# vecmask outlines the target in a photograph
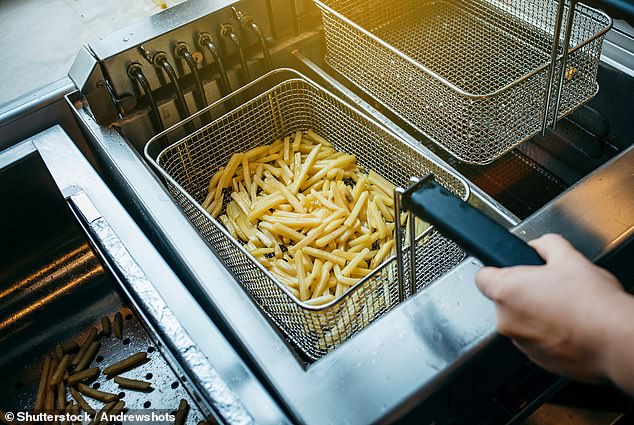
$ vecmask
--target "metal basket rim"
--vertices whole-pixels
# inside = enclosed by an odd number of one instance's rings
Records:
[[[344,105],[358,115],[407,146],[411,148],[456,179],[466,190],[462,198],[465,202],[470,196],[470,187],[460,176],[442,164],[429,157],[414,145],[401,138],[389,129],[385,127],[362,112],[354,108],[348,103],[295,70],[286,68],[280,68],[265,74],[251,83],[228,95],[204,109],[174,125],[153,137],[146,143],[144,151],[146,158],[159,172],[172,185],[197,209],[220,230],[223,235],[244,254],[270,279],[283,291],[290,300],[304,310],[315,312],[326,310],[341,303],[355,292],[377,273],[386,267],[388,263],[394,260],[395,256],[391,256],[378,266],[368,275],[363,278],[342,295],[323,305],[319,306],[308,305],[298,299],[290,291],[247,251],[241,243],[231,236],[225,228],[214,218],[159,164],[158,160],[166,150],[175,148],[179,145],[184,143],[186,138],[214,123],[224,118],[229,114],[241,109],[284,84],[296,80],[313,86],[316,90],[321,91]],[[155,160],[149,153],[150,144],[160,139],[170,132],[189,122],[194,118],[209,109],[234,97],[240,92],[246,90],[264,79],[281,71],[290,71],[298,76],[287,79],[259,94],[214,120],[210,123],[161,150]],[[416,242],[434,230],[432,225],[416,238]]]
[[[540,66],[503,87],[490,93],[480,94],[470,93],[465,91],[430,69],[370,32],[341,13],[326,5],[320,0],[313,0],[316,5],[324,12],[334,15],[338,18],[389,50],[401,58],[446,86],[450,89],[462,96],[474,100],[483,100],[497,96],[511,89],[517,85],[551,66],[550,58],[544,65]],[[602,16],[607,20],[606,27],[588,39],[569,49],[566,56],[568,56],[584,46],[604,35],[612,28],[613,22],[612,18],[604,12],[581,3],[575,3],[584,7],[586,11],[590,10]],[[431,0],[430,2],[447,2],[443,0]],[[564,54],[557,56],[557,61],[562,59]]]
[[[538,134],[540,130],[534,132],[514,143],[504,150],[485,161],[477,161],[464,159],[464,155],[455,152],[443,143],[439,142],[427,132],[420,128],[420,126],[412,122],[409,118],[402,116],[389,104],[379,99],[374,99],[378,102],[392,113],[396,115],[416,131],[462,163],[483,166],[488,165],[492,163],[503,156]],[[566,113],[567,115],[576,110],[595,97],[599,91],[599,84],[595,80],[595,89],[591,95],[581,100],[576,106]],[[361,86],[339,71],[338,69],[331,65],[332,69],[336,70],[338,75],[344,78],[368,96],[373,96],[366,88]]]

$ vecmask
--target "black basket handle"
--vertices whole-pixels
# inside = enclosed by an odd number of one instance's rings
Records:
[[[454,195],[429,176],[420,180],[402,193],[401,202],[404,211],[410,211],[415,215],[433,225],[440,233],[453,240],[464,248],[469,254],[474,256],[488,266],[505,267],[521,265],[543,265],[544,262],[533,248],[478,210]]]

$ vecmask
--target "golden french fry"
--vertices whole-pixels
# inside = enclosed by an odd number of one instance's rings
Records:
[[[336,256],[330,252],[308,246],[303,248],[304,253],[323,260],[329,261],[335,264],[340,264],[338,265],[344,266],[346,262],[344,258]]]
[[[344,222],[347,227],[352,227],[354,221],[361,212],[362,209],[364,208],[369,196],[368,192],[363,192],[357,201],[354,207]]]
[[[366,174],[357,163],[355,156],[335,150],[331,143],[312,130],[305,132],[297,131],[270,144],[256,147],[245,152],[233,154],[224,168],[218,169],[211,179],[203,206],[213,217],[218,217],[231,236],[244,242],[247,251],[296,297],[310,305],[323,305],[341,296],[390,256],[394,249],[393,184],[374,171]],[[329,332],[329,338],[346,331],[342,329]],[[232,199],[224,206],[227,195]],[[369,314],[370,309],[358,311]]]

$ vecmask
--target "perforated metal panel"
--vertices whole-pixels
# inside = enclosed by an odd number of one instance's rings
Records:
[[[453,1],[379,0],[325,0],[316,2],[322,11],[327,47],[327,62],[335,69],[404,120],[427,136],[461,161],[486,165],[541,130],[557,6],[558,2],[539,0],[506,1],[500,0]],[[603,13],[579,4],[575,13],[571,41],[572,48],[566,66],[559,117],[564,116],[594,96],[598,89],[596,78],[604,31],[609,28],[610,19]]]
[[[264,311],[305,354],[314,359],[320,358],[396,305],[399,301],[396,274],[396,261],[393,257],[338,299],[322,307],[308,306],[294,297],[243,248],[241,243],[230,236],[225,229],[200,206],[206,195],[210,178],[222,166],[226,165],[233,153],[270,143],[277,138],[299,131],[314,130],[331,142],[337,150],[356,155],[360,166],[376,171],[396,185],[408,185],[411,177],[433,173],[438,181],[458,196],[466,198],[469,191],[464,181],[329,93],[307,80],[293,77],[259,95],[227,114],[162,151],[157,162],[168,175],[168,187],[180,206],[206,239],[212,248]],[[465,254],[452,242],[433,232],[424,243],[417,244],[417,271],[422,287],[459,263]]]

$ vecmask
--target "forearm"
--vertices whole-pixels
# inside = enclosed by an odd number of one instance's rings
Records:
[[[616,385],[631,395],[634,395],[634,296],[626,293],[620,293],[610,306],[603,335],[605,340],[602,343],[603,348],[601,356],[602,367],[607,377]]]

